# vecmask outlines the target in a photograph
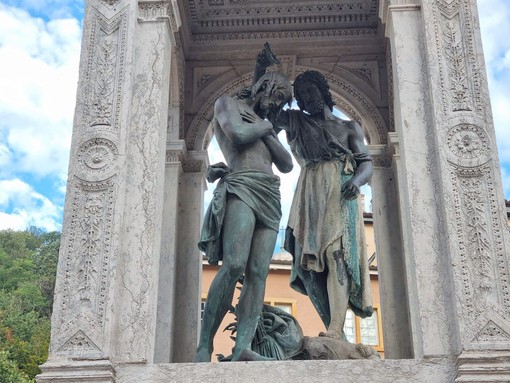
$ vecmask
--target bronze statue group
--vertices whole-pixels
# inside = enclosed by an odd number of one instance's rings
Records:
[[[214,108],[213,130],[227,163],[215,164],[208,169],[208,181],[220,180],[205,216],[199,246],[206,254],[211,264],[223,263],[209,288],[195,362],[210,362],[213,349],[213,340],[223,318],[231,307],[236,284],[242,278],[242,290],[235,311],[237,319],[234,349],[227,361],[256,360],[378,358],[378,354],[369,347],[348,343],[343,330],[347,308],[363,318],[373,313],[367,260],[364,255],[363,228],[357,199],[360,187],[369,181],[372,174],[372,161],[365,144],[363,132],[358,123],[341,119],[333,115],[333,102],[325,76],[316,71],[306,71],[295,78],[293,87],[285,76],[276,72],[266,72],[266,68],[278,62],[267,43],[258,57],[252,87],[233,97],[223,96],[216,101]],[[285,248],[293,257],[290,285],[296,290],[309,296],[327,330],[316,337],[304,337],[296,319],[280,310],[264,305],[264,290],[281,217],[280,182],[272,170],[272,163],[283,173],[291,172],[293,165],[291,156],[276,137],[281,130],[285,131],[288,144],[301,169],[286,230]],[[300,110],[282,109],[286,104],[290,105],[293,95]]]

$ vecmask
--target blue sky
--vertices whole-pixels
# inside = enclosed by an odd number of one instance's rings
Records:
[[[60,230],[62,219],[78,72],[84,0],[0,0],[0,229],[24,229],[32,224],[47,230]],[[505,193],[506,198],[510,199],[510,40],[510,0],[478,0],[480,19],[489,84]],[[290,190],[281,193],[292,192],[293,185],[285,185]]]

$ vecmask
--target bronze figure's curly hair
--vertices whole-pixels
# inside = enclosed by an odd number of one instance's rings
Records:
[[[298,87],[303,83],[308,81],[316,85],[321,93],[325,103],[330,109],[332,112],[334,104],[331,94],[329,90],[329,85],[324,75],[317,71],[313,70],[308,70],[297,76],[294,82],[294,96],[300,109],[304,111],[304,104],[301,97],[298,92]]]

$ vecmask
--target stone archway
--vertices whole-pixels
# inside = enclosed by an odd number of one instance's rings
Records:
[[[508,232],[487,89],[475,0],[323,0],[319,1],[157,0],[88,0],[84,23],[84,34],[62,241],[55,294],[50,352],[38,381],[132,382],[154,377],[154,382],[183,379],[190,370],[178,364],[157,365],[153,362],[189,361],[196,337],[190,329],[197,328],[200,259],[196,246],[207,156],[202,147],[207,140],[205,100],[212,99],[213,83],[217,77],[246,80],[253,67],[253,56],[268,39],[292,78],[301,68],[315,68],[326,74],[345,109],[365,125],[379,170],[373,178],[383,192],[374,201],[377,247],[381,256],[382,300],[387,315],[384,326],[394,344],[385,343],[398,360],[356,368],[356,362],[316,365],[357,381],[376,380],[389,383],[404,376],[417,382],[473,381],[482,373],[487,381],[508,380],[510,351],[510,236]],[[257,365],[229,365],[239,378],[270,379]],[[294,382],[311,371],[305,363],[294,368],[276,364],[286,374],[270,377]],[[192,366],[196,380],[209,376],[212,366]],[[159,299],[166,288],[176,299],[161,306]],[[379,77],[391,67],[387,83]],[[91,156],[97,150],[108,153],[102,157]],[[187,296],[176,294],[178,286]]]
[[[350,117],[359,121],[366,128],[367,141],[372,143],[368,146],[374,158],[374,176],[371,185],[375,193],[373,203],[379,213],[374,216],[377,239],[377,244],[380,248],[381,272],[381,285],[385,292],[383,300],[383,325],[399,322],[399,331],[396,335],[392,326],[388,327],[389,358],[403,358],[411,356],[410,333],[408,319],[402,315],[402,310],[407,311],[405,298],[406,288],[402,249],[402,236],[398,211],[398,193],[396,171],[396,165],[392,159],[394,151],[394,143],[388,143],[389,123],[387,95],[384,94],[368,80],[386,78],[386,73],[375,72],[373,63],[354,62],[345,64],[350,70],[345,69],[338,63],[333,67],[302,66],[292,65],[289,71],[289,66],[281,65],[279,70],[286,71],[288,76],[294,76],[308,69],[318,70],[326,73],[334,100]],[[215,100],[222,95],[232,95],[252,83],[252,72],[243,73],[238,70],[224,71],[213,79],[194,98],[200,100],[201,105],[194,106],[197,111],[188,126],[186,137],[186,147],[193,152],[202,152],[206,149],[212,134],[209,124],[212,117],[212,111]],[[296,62],[296,57],[284,56],[283,62]],[[368,66],[374,70],[361,71]],[[247,64],[242,68],[250,68]]]

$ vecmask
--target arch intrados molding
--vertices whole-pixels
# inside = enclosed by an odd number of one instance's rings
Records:
[[[347,116],[359,122],[364,121],[363,127],[366,131],[370,144],[385,144],[388,130],[387,126],[382,116],[370,98],[356,88],[352,82],[345,78],[341,78],[333,73],[326,73],[317,68],[300,66],[296,68],[296,75],[308,70],[317,70],[324,74],[329,83],[334,102]],[[186,146],[188,150],[206,150],[213,132],[210,131],[210,121],[212,120],[214,103],[219,97],[227,95],[232,95],[239,91],[253,80],[253,73],[247,73],[233,80],[229,80],[218,88],[218,91],[212,93],[203,104],[193,119],[186,134]],[[217,79],[211,86],[216,86],[220,83],[223,83],[228,75],[224,75]]]

